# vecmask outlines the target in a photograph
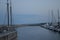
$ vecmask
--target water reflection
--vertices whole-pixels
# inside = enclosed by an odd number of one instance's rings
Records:
[[[42,28],[38,26],[32,26],[28,27],[22,27],[17,29],[18,33],[18,40],[60,40],[60,34],[46,29]]]

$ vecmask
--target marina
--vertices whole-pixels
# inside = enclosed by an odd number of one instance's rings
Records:
[[[0,21],[4,21],[2,25],[0,24],[0,40],[60,40],[60,9],[58,8],[58,10],[56,11],[57,15],[55,19],[54,10],[50,10],[51,16],[50,16],[51,18],[49,18],[47,16],[45,18],[44,13],[43,16],[41,17],[42,14],[41,15],[38,14],[38,15],[36,14],[34,15],[34,17],[32,15],[29,14],[28,16],[25,15],[25,16],[24,15],[19,18],[20,15],[18,14],[18,18],[17,17],[13,18],[14,16],[13,14],[14,12],[13,12],[13,7],[12,7],[13,5],[12,5],[12,0],[6,0],[6,3],[5,4],[6,6],[5,7],[6,10],[5,11],[7,12],[5,13],[5,17],[0,19],[5,19]],[[34,11],[35,14],[35,11],[37,11],[37,9]],[[20,25],[19,22],[22,22]],[[34,9],[34,5],[32,9]],[[50,21],[46,19],[50,19]],[[23,5],[23,6],[26,6],[26,5]],[[22,7],[20,8],[21,9],[21,8],[24,9],[24,8],[22,8]],[[0,10],[0,13],[2,9]],[[39,10],[39,13],[40,13],[40,10]],[[29,5],[28,7],[31,6]],[[15,14],[15,16],[17,15]],[[39,16],[38,18],[37,16]],[[4,10],[4,7],[3,10]],[[21,12],[22,13],[23,11]],[[45,19],[45,20],[42,20]],[[27,11],[28,12],[28,10]],[[33,13],[33,11],[32,12]],[[31,13],[29,12],[29,13]],[[32,17],[30,18],[30,17]],[[16,19],[14,20],[14,19]],[[21,20],[21,19],[23,19]],[[37,20],[37,19],[39,19]],[[38,21],[36,22],[36,21]],[[47,22],[47,21],[49,21]],[[21,2],[22,3],[22,2]],[[24,3],[23,3],[24,4]],[[21,5],[20,5],[21,6]],[[36,5],[35,5],[36,6]],[[38,8],[38,7],[37,8]],[[28,9],[28,8],[27,8]],[[17,11],[17,10],[16,11]],[[20,10],[21,11],[21,10]],[[31,11],[31,10],[30,10]],[[3,12],[2,13],[3,13]],[[16,13],[17,13],[17,12]],[[48,13],[49,14],[49,13]],[[29,15],[30,15],[30,16]],[[37,16],[36,16],[37,15]],[[29,17],[28,17],[29,16]],[[21,17],[22,17],[22,18]],[[27,17],[27,18],[26,18]],[[35,18],[36,17],[36,18]],[[41,18],[40,17],[41,17]],[[44,18],[43,18],[44,17]],[[39,18],[40,18],[40,19]],[[43,18],[43,19],[42,19]],[[19,20],[20,19],[20,20]],[[25,20],[24,20],[25,19]],[[16,20],[17,20],[17,21]],[[19,21],[18,20],[19,20]],[[23,21],[22,21],[23,20]],[[41,21],[40,20],[41,20]],[[47,21],[46,20],[47,20]],[[1,23],[1,22],[0,22]],[[29,23],[30,22],[30,23]]]

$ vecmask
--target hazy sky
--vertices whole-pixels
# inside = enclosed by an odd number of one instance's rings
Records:
[[[59,8],[60,8],[60,0],[13,0],[13,10],[15,13],[22,14],[20,13],[27,14],[25,13],[30,14],[42,14],[43,12],[44,16],[48,11],[49,10],[53,10],[51,9],[55,10]]]
[[[48,20],[46,19],[50,16],[48,14],[49,12],[51,17],[51,12],[49,11],[53,10],[54,12],[55,17],[57,17],[57,9],[60,8],[60,0],[12,0],[13,13],[14,19],[15,21],[17,17],[19,19],[18,21],[21,20],[22,17],[21,16],[20,20],[18,15],[26,15],[24,16],[29,15],[37,15],[39,20],[40,17],[42,17],[41,21],[42,20]],[[4,23],[2,21],[4,20],[4,16],[6,12],[6,0],[0,0],[0,22],[1,20],[0,24],[1,22]],[[23,21],[25,20],[23,19],[22,19]],[[35,20],[34,18],[33,22]],[[28,22],[29,22],[29,21],[28,20]],[[26,23],[26,22],[25,21],[25,23]]]

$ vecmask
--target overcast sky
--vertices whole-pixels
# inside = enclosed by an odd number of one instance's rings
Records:
[[[12,9],[14,15],[17,15],[15,16],[15,19],[17,16],[22,14],[22,15],[38,15],[39,17],[38,18],[41,17],[41,16],[44,17],[42,19],[48,18],[49,15],[48,14],[50,13],[50,16],[51,16],[51,10],[53,10],[55,17],[57,17],[57,10],[59,8],[60,9],[60,0],[12,0],[12,7],[13,7],[13,10]],[[1,20],[0,20],[1,22],[4,20],[4,15],[6,13],[6,0],[0,0],[0,18]],[[2,17],[3,17],[3,18]],[[3,19],[3,20],[2,19]]]
[[[15,13],[22,14],[20,13],[27,14],[25,13],[30,14],[43,14],[41,13],[45,14],[49,11],[47,10],[53,10],[51,9],[56,10],[59,8],[60,8],[60,0],[13,0],[13,10]]]

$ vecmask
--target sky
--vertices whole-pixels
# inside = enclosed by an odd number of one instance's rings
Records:
[[[20,13],[27,14],[41,14],[44,13],[42,14],[47,13],[48,10],[53,10],[51,9],[55,10],[59,8],[60,8],[60,0],[13,0],[13,9],[15,13],[16,11],[19,15]]]
[[[25,15],[25,16],[22,16],[24,17],[28,15],[34,15],[34,17],[37,16],[38,19],[40,20],[39,18],[42,18],[41,21],[43,20],[43,22],[46,22],[49,16],[49,15],[51,16],[51,10],[53,10],[55,16],[57,18],[57,10],[59,8],[60,9],[60,0],[12,0],[12,13],[13,13],[14,19],[15,20],[14,23],[18,17],[19,20],[16,21],[18,21],[21,20],[22,17],[21,17],[21,15]],[[0,0],[0,18],[1,20],[0,20],[0,24],[2,24],[4,20],[4,17],[5,17],[4,15],[7,15],[5,14],[6,13],[6,0]],[[25,20],[28,21],[28,23],[30,23],[29,20]],[[51,20],[51,18],[49,20]],[[22,19],[24,21],[24,19]],[[48,14],[48,13],[50,13]],[[44,20],[46,20],[44,21]],[[20,15],[20,16],[19,15]],[[21,18],[20,17],[21,17]],[[34,19],[35,20],[35,19]],[[18,22],[17,22],[18,23]],[[23,23],[24,23],[24,22]],[[25,23],[26,23],[26,22]]]

